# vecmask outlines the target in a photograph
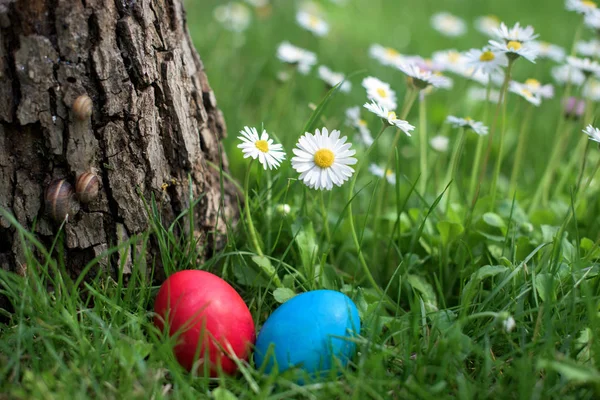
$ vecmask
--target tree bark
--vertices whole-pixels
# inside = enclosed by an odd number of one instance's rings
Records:
[[[206,161],[228,168],[220,141],[226,136],[225,123],[188,32],[181,0],[0,0],[0,206],[13,214],[21,225],[33,230],[43,243],[50,245],[61,222],[52,220],[44,200],[46,187],[59,178],[75,186],[76,177],[89,171],[100,178],[100,195],[89,204],[78,204],[79,211],[71,213],[65,226],[62,257],[68,271],[76,277],[87,263],[111,247],[147,230],[150,222],[142,200],[155,198],[164,224],[168,226],[190,205],[190,178],[193,199],[202,198],[194,210],[194,235],[199,241],[199,257],[204,258],[223,245],[226,221],[237,216],[237,200],[231,185],[226,185],[222,197],[219,171],[209,166]],[[22,245],[14,226],[0,216],[0,267],[23,274],[25,266]],[[80,121],[74,114],[73,103],[81,94],[92,98],[93,115]],[[122,261],[128,269],[137,250],[134,245],[132,251],[122,253],[103,264],[112,274]],[[151,241],[144,256],[149,267],[158,261],[156,243]]]

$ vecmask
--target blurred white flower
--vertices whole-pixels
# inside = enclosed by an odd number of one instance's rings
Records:
[[[600,143],[600,129],[594,127],[590,124],[582,131],[587,135],[588,135],[590,140]]]
[[[600,81],[593,79],[589,79],[586,83],[583,89],[582,96],[592,101],[596,102],[600,102]]]
[[[335,72],[325,66],[321,65],[318,69],[319,76],[328,86],[333,87],[343,81],[345,77],[344,74]],[[340,88],[341,92],[349,92],[351,89],[351,83],[348,81],[344,81]]]
[[[276,212],[281,215],[284,216],[286,216],[290,214],[291,213],[291,209],[290,205],[286,204],[277,204],[276,207]]]
[[[576,45],[576,49],[578,53],[584,56],[589,57],[600,57],[600,40],[596,39],[592,39],[589,41],[578,41]]]
[[[490,74],[484,72],[480,70],[475,69],[475,67],[465,65],[465,68],[461,71],[461,75],[466,78],[473,81],[477,82],[482,85],[487,85],[491,79]]]
[[[563,48],[557,45],[546,42],[540,41],[533,41],[529,43],[529,44],[532,49],[537,52],[539,58],[547,58],[552,60],[556,62],[561,62],[564,60],[566,52]]]
[[[578,69],[566,64],[552,68],[551,73],[554,79],[560,84],[565,84],[569,82],[577,86],[583,84],[585,77],[583,73]]]
[[[346,113],[346,123],[353,127],[357,128],[359,132],[360,136],[361,142],[367,146],[370,146],[374,141],[366,121],[362,119],[360,115],[361,107],[357,106],[346,109],[345,115]]]
[[[445,121],[450,124],[454,127],[459,128],[471,129],[472,130],[479,135],[488,135],[488,128],[481,122],[473,120],[469,117],[465,118],[461,118],[453,116],[448,116]]]
[[[589,58],[580,58],[569,56],[567,58],[567,63],[571,66],[579,70],[587,77],[591,75],[595,75],[600,76],[600,64],[596,61]]]
[[[385,47],[378,44],[372,44],[369,49],[369,55],[384,65],[391,66],[403,59],[403,57],[400,52],[390,47]]]
[[[449,138],[444,136],[438,135],[433,137],[432,137],[429,142],[430,146],[436,151],[441,152],[447,152],[449,147]]]
[[[374,175],[381,178],[386,178],[386,179],[390,184],[395,185],[396,181],[396,175],[393,171],[388,169],[387,171],[383,168],[375,164],[370,164],[369,169],[370,172]]]
[[[462,19],[447,12],[442,12],[434,14],[431,18],[431,23],[433,28],[439,32],[446,36],[452,37],[456,37],[464,35],[467,31],[467,27],[465,23]]]
[[[505,53],[509,58],[515,59],[519,57],[523,57],[531,62],[535,62],[536,56],[537,58],[537,53],[534,49],[529,43],[517,41],[499,42],[491,40],[490,39],[489,43],[494,50]]]
[[[511,81],[509,87],[509,91],[519,95],[525,99],[530,103],[536,105],[534,106],[539,106],[541,103],[541,97],[533,93],[526,85],[513,81]]]
[[[600,10],[595,10],[585,15],[584,22],[587,27],[593,29],[597,31],[600,31]]]
[[[394,111],[391,111],[374,101],[370,103],[365,103],[364,106],[365,108],[379,117],[385,121],[388,125],[396,127],[404,132],[407,136],[411,136],[410,132],[416,128],[410,124],[406,121],[399,119]]]
[[[321,18],[315,14],[304,11],[298,11],[296,16],[296,20],[300,26],[318,36],[325,36],[329,31],[329,25]]]
[[[597,10],[597,5],[594,1],[586,0],[566,0],[565,8],[570,11],[574,11],[583,14],[587,14]]]
[[[331,190],[334,185],[340,186],[352,176],[355,170],[349,166],[357,163],[356,158],[352,157],[356,152],[355,150],[350,150],[351,143],[346,143],[347,136],[340,138],[340,131],[334,129],[330,135],[327,129],[323,128],[320,132],[318,128],[314,135],[308,132],[301,136],[297,144],[297,148],[293,149],[295,156],[291,160],[293,168],[300,174],[299,179],[303,181],[309,188],[320,190]]]
[[[433,62],[442,66],[443,71],[449,71],[454,73],[461,74],[464,67],[466,60],[466,56],[454,49],[449,49],[451,50],[446,50],[434,52],[432,56]]]
[[[490,37],[494,37],[498,28],[500,28],[500,20],[494,15],[489,15],[485,16],[480,16],[475,19],[475,26],[477,30],[485,35]]]
[[[513,317],[509,315],[509,316],[504,319],[502,323],[503,329],[506,333],[510,333],[511,332],[515,329],[516,325],[516,323]]]
[[[269,5],[270,0],[246,0],[246,2],[255,7],[258,8],[267,7],[265,6]]]
[[[451,80],[447,77],[443,76],[421,68],[417,65],[413,63],[402,63],[395,66],[410,78],[415,86],[420,89],[423,89],[430,85],[436,88],[447,88],[451,87]]]
[[[279,46],[277,52],[277,57],[282,61],[288,63],[297,65],[299,72],[306,75],[317,62],[317,58],[315,54],[311,52],[290,44],[289,42],[282,42]]]
[[[532,26],[523,27],[517,22],[512,28],[508,28],[504,23],[501,23],[499,28],[496,30],[495,35],[496,38],[504,40],[506,43],[511,42],[527,43],[536,39],[539,35],[535,34]]]
[[[472,49],[467,52],[465,57],[466,59],[466,64],[472,66],[476,69],[488,74],[492,73],[493,71],[502,70],[502,67],[508,66],[508,58],[503,52],[497,52],[484,48],[483,50],[477,49]]]
[[[488,96],[486,88],[471,87],[467,93],[468,98],[472,100],[479,101],[485,101]],[[492,89],[489,94],[489,101],[493,103],[498,103],[500,95],[500,91]]]
[[[376,101],[379,104],[389,109],[396,109],[397,107],[396,93],[391,89],[390,85],[374,77],[369,76],[363,79],[362,85],[366,90],[368,99]]]
[[[285,159],[285,153],[281,144],[274,144],[272,139],[270,139],[268,134],[264,129],[260,137],[259,136],[256,128],[250,128],[246,126],[244,130],[240,131],[241,136],[237,137],[243,142],[236,147],[241,149],[244,154],[244,158],[250,157],[254,159],[258,159],[263,166],[264,169],[275,169],[279,167],[281,161]]]
[[[220,5],[215,8],[213,14],[215,19],[225,27],[223,28],[236,32],[242,32],[246,30],[250,24],[251,20],[251,13],[249,8],[241,2],[232,2],[226,4]]]
[[[552,84],[546,84],[542,85],[538,80],[531,78],[526,80],[523,84],[526,89],[530,90],[533,94],[542,98],[543,99],[550,99],[554,97],[554,88]]]

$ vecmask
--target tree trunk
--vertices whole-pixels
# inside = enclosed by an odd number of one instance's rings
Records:
[[[62,221],[51,218],[54,203],[45,204],[45,191],[51,183],[63,179],[74,187],[77,177],[84,173],[94,173],[99,179],[100,192],[96,199],[84,205],[75,196],[64,229],[62,257],[68,271],[76,277],[86,263],[109,248],[148,230],[149,220],[143,201],[155,197],[164,225],[170,225],[190,204],[190,178],[193,199],[202,198],[194,210],[194,234],[200,245],[199,257],[203,258],[222,245],[226,226],[224,221],[236,216],[237,202],[232,186],[225,184],[225,195],[221,196],[219,171],[209,166],[207,161],[227,167],[220,140],[226,135],[225,123],[187,30],[182,0],[0,0],[0,206],[13,214],[20,224],[33,231],[41,241],[50,245]],[[25,268],[22,245],[14,226],[0,216],[0,267],[22,273]],[[75,100],[83,95],[91,97],[93,114],[83,119],[77,119]],[[122,261],[129,268],[135,248],[121,261],[116,256],[104,264],[112,274]],[[155,243],[151,241],[144,260],[151,266],[160,261]]]

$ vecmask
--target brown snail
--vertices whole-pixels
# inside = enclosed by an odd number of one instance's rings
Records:
[[[78,198],[81,203],[88,203],[92,201],[98,196],[100,183],[99,179],[96,175],[92,173],[86,172],[78,176],[76,181],[75,190]]]
[[[72,185],[63,179],[59,179],[52,182],[45,191],[45,206],[47,211],[54,220],[61,222],[70,216],[74,215],[78,210],[78,205],[73,200],[74,191],[73,190]]]
[[[91,98],[87,95],[81,95],[75,99],[72,106],[72,110],[76,118],[83,121],[91,117],[93,109],[93,103]]]

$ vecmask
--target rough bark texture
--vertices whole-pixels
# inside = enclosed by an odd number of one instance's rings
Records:
[[[68,270],[76,276],[86,263],[110,247],[148,229],[148,218],[141,198],[157,198],[164,224],[169,225],[189,204],[188,176],[192,176],[193,198],[202,198],[195,210],[195,235],[199,240],[204,257],[222,244],[225,219],[233,217],[235,209],[233,191],[226,185],[226,197],[221,199],[219,174],[205,162],[226,163],[220,143],[226,133],[224,121],[206,77],[201,61],[188,34],[181,0],[0,0],[0,207],[9,210],[23,226],[33,230],[44,243],[51,243],[59,225],[51,219],[44,205],[44,191],[53,179],[66,179],[74,185],[77,174],[94,171],[101,179],[100,196],[70,217],[65,229],[64,259]],[[0,217],[0,267],[23,273],[23,254],[18,236],[7,220]],[[93,116],[83,122],[76,119],[71,108],[75,99],[86,93],[93,101]],[[151,246],[147,254],[148,262],[155,262],[156,249]],[[120,260],[115,258],[105,266],[114,268]]]

